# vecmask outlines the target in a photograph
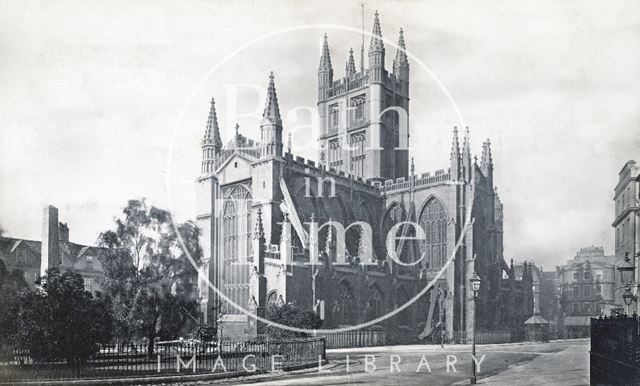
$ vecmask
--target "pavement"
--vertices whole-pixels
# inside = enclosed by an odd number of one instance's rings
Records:
[[[292,385],[453,385],[468,384],[471,370],[470,345],[455,345],[442,347],[435,345],[411,345],[328,350],[327,354],[330,364],[322,367],[292,372],[271,373],[238,378],[185,384],[212,385],[220,383],[238,385],[256,384],[277,386]],[[478,378],[478,384],[487,385],[588,385],[589,347],[589,339],[555,341],[548,343],[525,343],[490,345],[478,345],[476,358],[480,362]]]

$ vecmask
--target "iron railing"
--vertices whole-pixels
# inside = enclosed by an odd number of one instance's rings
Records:
[[[220,372],[250,373],[317,365],[318,361],[326,359],[326,347],[324,338],[302,338],[280,341],[262,339],[252,340],[223,340],[219,346],[214,343],[202,343],[194,341],[174,342],[156,344],[152,353],[147,353],[147,343],[131,344],[114,344],[103,347],[82,364],[68,364],[64,360],[36,363],[25,351],[17,352],[13,359],[0,363],[0,383],[30,380],[53,380],[103,378],[165,376],[169,375]]]

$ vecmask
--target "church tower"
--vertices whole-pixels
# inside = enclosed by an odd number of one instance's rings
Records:
[[[385,67],[385,48],[379,16],[377,11],[374,16],[372,35],[368,51],[368,68],[356,69],[352,49],[348,53],[344,77],[334,80],[327,35],[324,37],[318,75],[318,109],[321,125],[319,140],[319,163],[328,168],[382,183],[387,179],[408,178],[409,166],[408,149],[409,67],[403,33],[400,31],[398,47],[393,67],[393,73],[389,73]]]

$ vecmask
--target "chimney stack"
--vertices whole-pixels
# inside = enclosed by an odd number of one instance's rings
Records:
[[[41,249],[41,276],[43,276],[48,268],[61,265],[61,261],[59,244],[58,213],[58,209],[51,205],[49,205],[44,208],[43,225],[43,233]]]
[[[59,237],[59,241],[69,242],[69,229],[67,223],[65,223],[59,222],[58,229]]]

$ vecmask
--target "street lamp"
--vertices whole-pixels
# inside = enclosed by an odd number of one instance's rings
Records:
[[[473,293],[474,302],[473,319],[473,326],[472,337],[473,335],[472,344],[472,376],[469,384],[476,384],[477,380],[476,371],[476,364],[475,360],[476,350],[475,346],[476,342],[476,314],[477,298],[479,293],[481,281],[480,277],[478,276],[476,272],[473,272],[469,279]]]
[[[626,290],[622,297],[624,302],[627,307],[627,314],[629,314],[629,307],[636,298],[630,291],[630,287],[634,282],[634,278],[635,266],[631,262],[629,258],[629,253],[626,251],[625,256],[623,263],[616,269],[620,272],[621,281],[624,287],[626,285]]]
[[[625,286],[630,286],[633,282],[633,275],[635,270],[635,266],[630,262],[628,251],[625,255],[624,262],[616,269],[620,272],[622,284]]]

